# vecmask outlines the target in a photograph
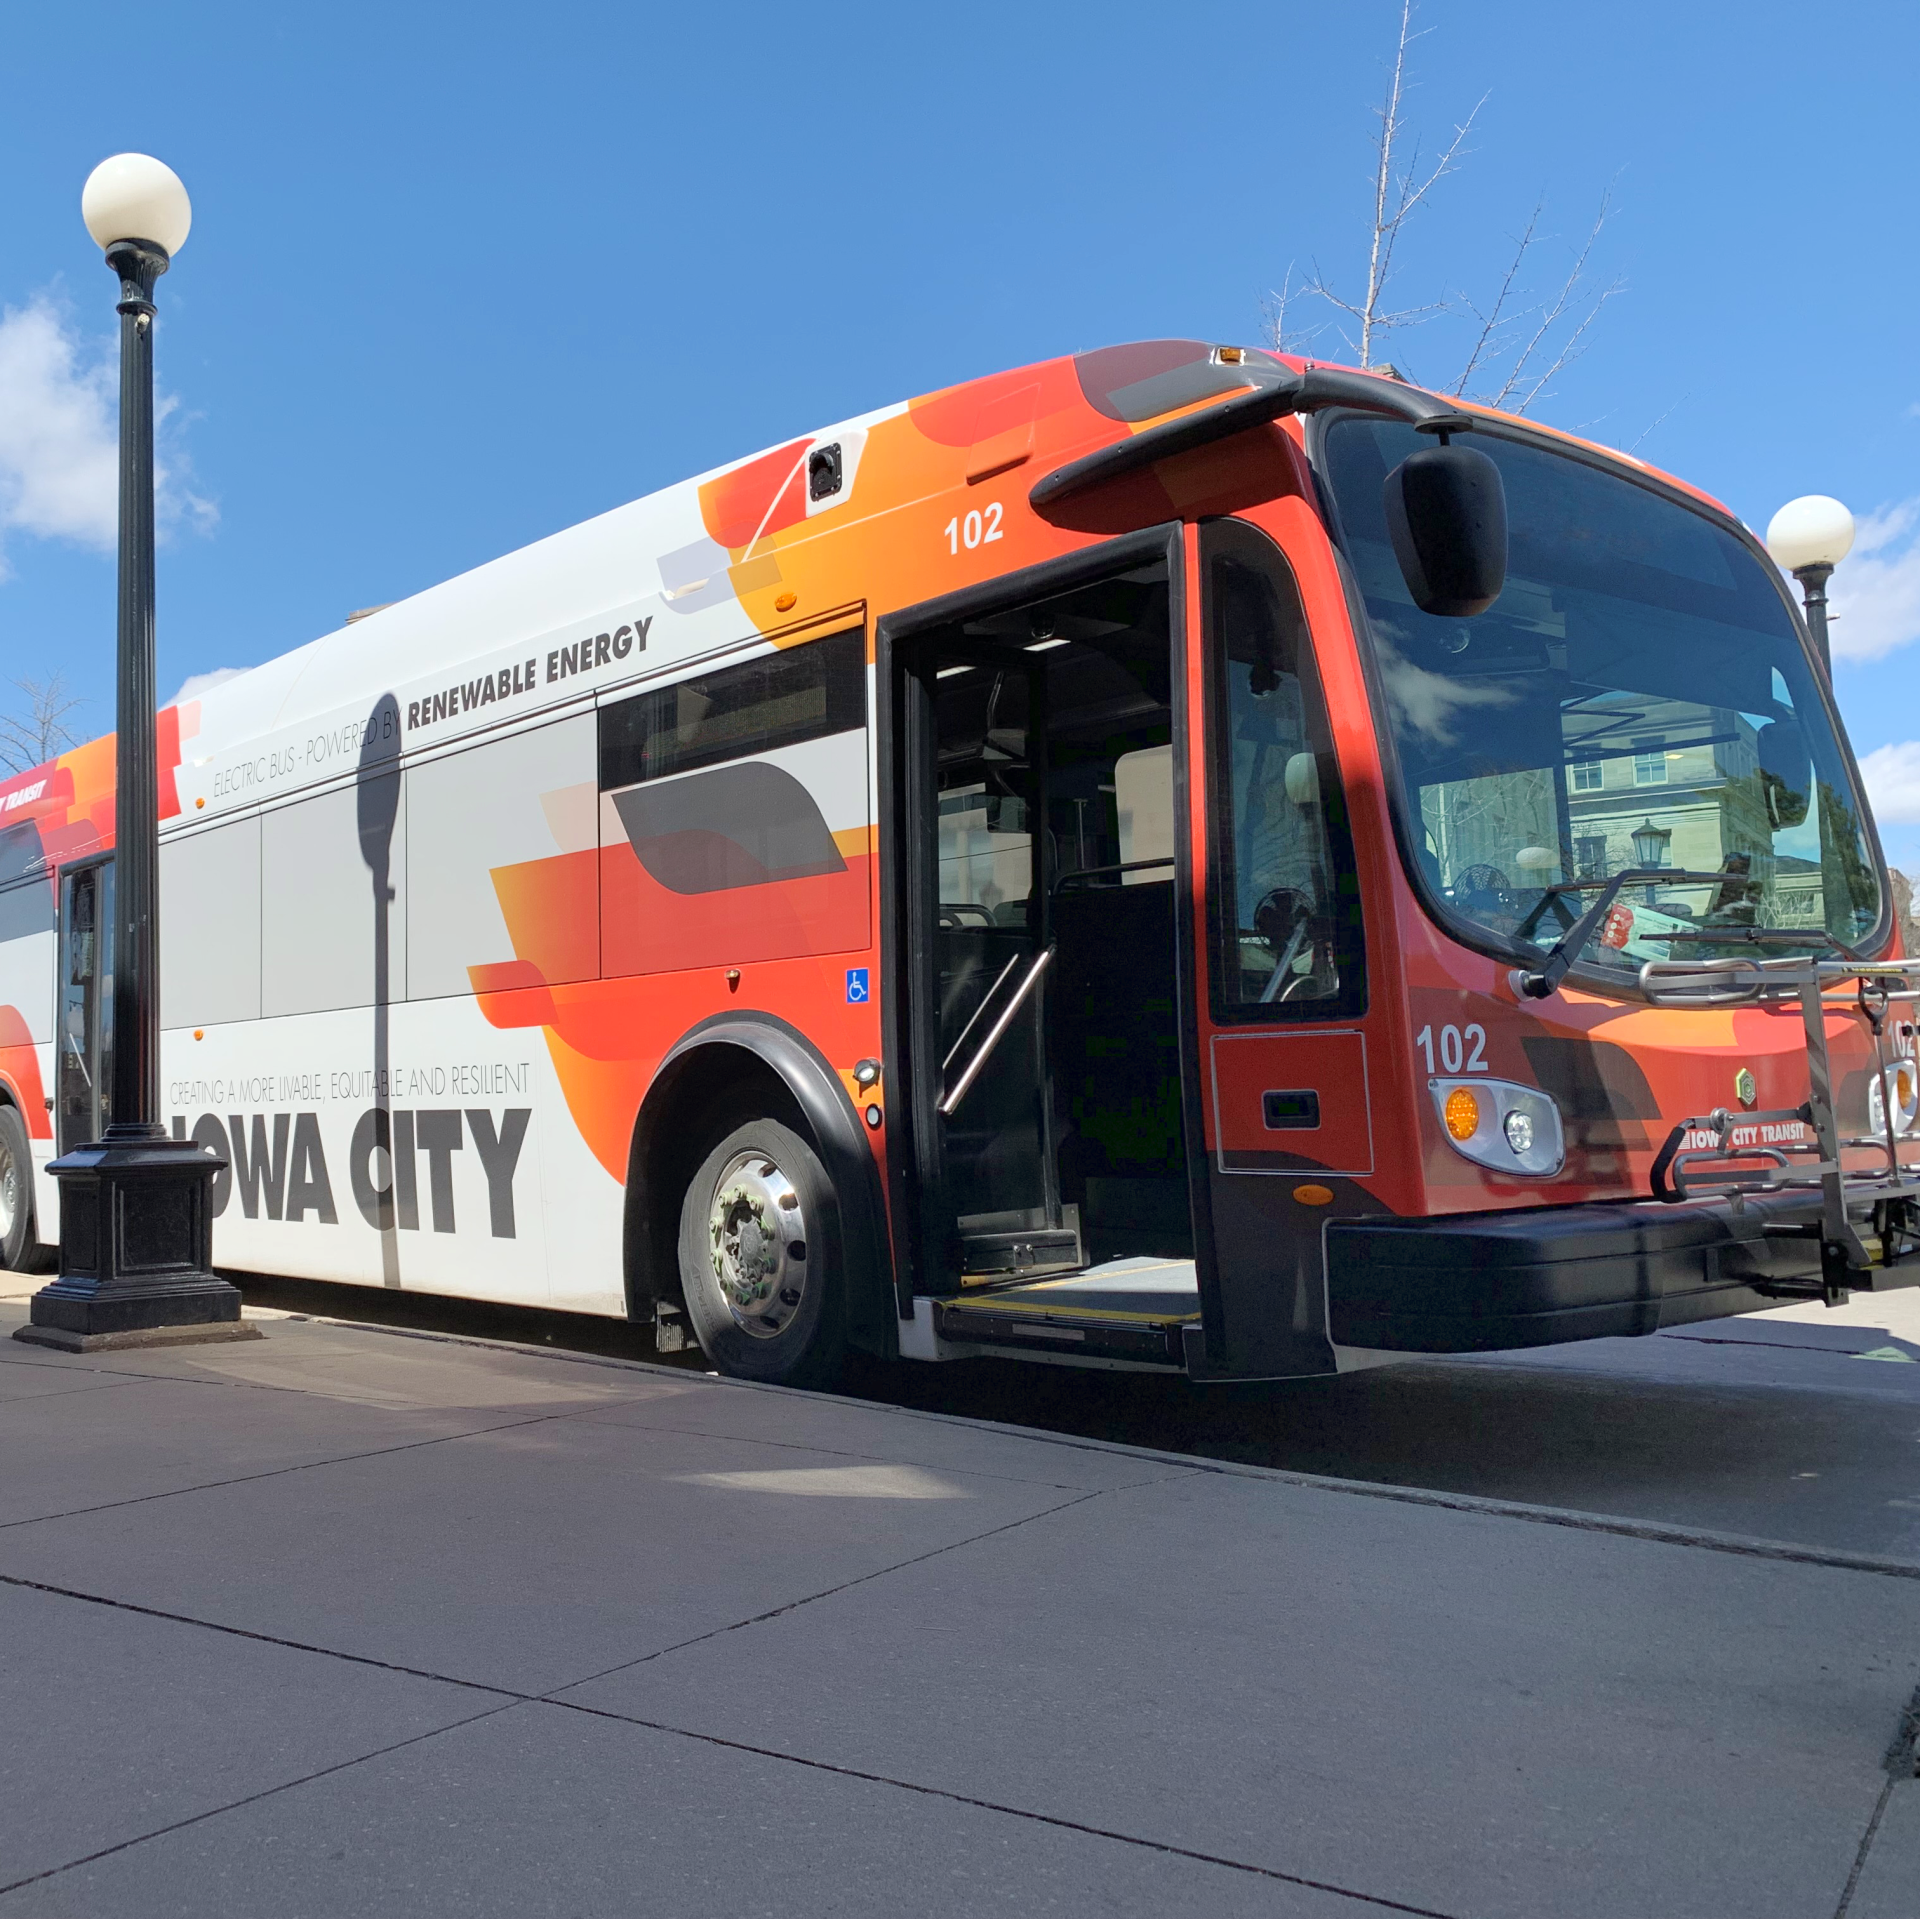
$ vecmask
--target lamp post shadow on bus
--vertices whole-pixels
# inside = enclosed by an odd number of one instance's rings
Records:
[[[1826,586],[1836,566],[1850,551],[1856,532],[1852,515],[1842,503],[1828,496],[1808,495],[1786,503],[1773,517],[1767,529],[1766,546],[1779,567],[1793,574],[1801,585],[1807,625],[1830,680],[1831,664]]]
[[[121,153],[94,169],[83,192],[82,216],[120,282],[121,339],[114,942],[111,1067],[100,1139],[73,1145],[48,1168],[60,1183],[59,1276],[32,1297],[29,1322],[15,1337],[68,1350],[257,1337],[258,1329],[240,1321],[240,1292],[211,1271],[211,1182],[227,1162],[194,1140],[171,1138],[161,1123],[154,554],[152,321],[154,285],[188,235],[192,210],[184,187],[172,170],[150,156]]]

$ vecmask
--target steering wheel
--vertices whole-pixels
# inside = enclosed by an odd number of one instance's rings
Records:
[[[1252,915],[1253,931],[1277,958],[1291,942],[1301,923],[1314,915],[1314,903],[1308,895],[1294,888],[1280,887],[1271,890],[1260,899]]]

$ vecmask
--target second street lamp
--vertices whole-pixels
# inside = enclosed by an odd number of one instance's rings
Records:
[[[115,844],[110,1077],[97,1104],[104,1124],[97,1139],[75,1142],[48,1168],[60,1181],[59,1277],[34,1295],[22,1340],[69,1349],[258,1336],[240,1317],[240,1293],[211,1271],[211,1181],[225,1162],[194,1141],[170,1139],[161,1122],[154,560],[152,321],[154,286],[187,236],[192,216],[186,190],[172,170],[150,156],[122,153],[96,167],[83,192],[82,217],[121,283],[121,367]]]
[[[1771,518],[1765,542],[1776,563],[1800,581],[1808,626],[1823,665],[1831,679],[1826,586],[1836,566],[1849,553],[1856,533],[1852,515],[1842,503],[1828,496],[1810,495],[1791,500]]]

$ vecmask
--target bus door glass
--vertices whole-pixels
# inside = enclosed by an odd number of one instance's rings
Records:
[[[110,1118],[114,867],[110,860],[64,871],[61,880],[58,1060],[58,1145],[61,1153],[100,1139]]]
[[[1207,747],[1207,963],[1202,1012],[1202,1080],[1216,1285],[1202,1288],[1209,1366],[1241,1373],[1300,1373],[1329,1367],[1319,1231],[1328,1194],[1374,1170],[1366,1044],[1359,1022],[1366,1002],[1359,896],[1339,769],[1298,586],[1283,553],[1265,534],[1239,521],[1219,521],[1200,529]]]

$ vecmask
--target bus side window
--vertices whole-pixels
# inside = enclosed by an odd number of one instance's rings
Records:
[[[584,712],[413,766],[407,772],[406,828],[408,847],[407,997],[417,1000],[474,991],[476,970],[490,983],[562,983],[595,977],[599,970],[599,929],[595,718]]]
[[[159,845],[162,1027],[174,1028],[258,1019],[261,1011],[261,821],[255,816],[201,832],[167,835]]]
[[[866,642],[857,627],[641,692],[602,707],[599,716],[600,963],[607,977],[865,949],[870,942],[870,819],[866,725]]]
[[[1364,1009],[1364,970],[1358,892],[1343,791],[1301,600],[1291,571],[1276,545],[1249,525],[1223,520],[1203,529],[1202,570],[1209,666],[1212,851],[1210,863],[1213,937],[1212,996],[1216,1019],[1265,1020],[1354,1016]]]
[[[390,902],[375,902],[375,878],[362,842],[359,797],[351,785],[268,811],[261,818],[261,1012],[267,1017],[368,1006],[376,1002],[376,982],[384,969],[389,1000],[404,997],[406,932],[406,843],[403,787],[387,850]]]

